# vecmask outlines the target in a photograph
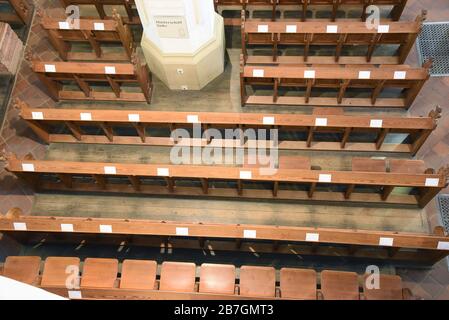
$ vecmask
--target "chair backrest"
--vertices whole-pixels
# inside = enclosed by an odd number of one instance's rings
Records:
[[[64,286],[66,287],[71,285],[75,287],[79,286],[79,271],[80,259],[76,257],[49,257],[46,258],[42,275],[41,286]]]
[[[325,270],[321,272],[321,292],[324,300],[357,300],[360,298],[359,291],[358,277],[357,273],[353,272],[349,272],[333,271]]]
[[[315,300],[317,297],[317,275],[315,271],[310,269],[282,268],[280,271],[280,283],[281,297],[284,298]]]
[[[194,263],[174,262],[163,262],[161,270],[160,282],[159,289],[163,291],[190,292],[194,292],[195,286],[196,267]]]
[[[236,274],[234,265],[216,264],[209,264],[205,263],[201,265],[200,273],[200,277],[199,292],[204,293],[230,294],[234,294],[235,290],[235,280]]]
[[[147,289],[151,290],[155,288],[157,265],[156,261],[142,260],[129,260],[127,259],[123,261],[122,266],[120,283],[119,287],[123,289]]]
[[[275,284],[276,286],[275,269],[272,267],[245,266],[240,267],[240,295],[245,296],[275,297]]]
[[[379,288],[372,287],[376,284],[369,279],[370,275],[366,274],[363,279],[363,291],[364,295],[367,300],[403,300],[403,289],[401,277],[394,275],[379,275]]]
[[[37,256],[8,256],[5,261],[3,273],[3,276],[22,282],[29,284],[32,284],[36,282],[39,275],[40,268],[41,258]]]
[[[84,262],[82,275],[81,282],[81,287],[100,288],[113,288],[115,284],[117,278],[118,268],[118,259],[96,258],[87,258]]]

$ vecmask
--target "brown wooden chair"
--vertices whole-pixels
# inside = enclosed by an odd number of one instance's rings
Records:
[[[280,271],[280,283],[281,297],[284,298],[298,299],[309,300],[317,300],[317,275],[315,271],[310,269],[282,268]]]
[[[8,256],[5,261],[3,273],[3,276],[22,282],[29,284],[35,284],[38,278],[40,269],[41,258],[37,256]]]
[[[74,268],[78,268],[78,278],[79,276],[79,271],[80,259],[76,257],[50,257],[46,258],[42,275],[41,286],[46,287],[53,286],[66,287],[68,278],[72,273],[77,270]],[[70,283],[75,286],[79,286],[79,277],[76,282],[77,283]],[[74,266],[73,269],[70,269],[71,266]]]
[[[82,275],[81,282],[81,287],[98,288],[113,288],[117,279],[118,267],[118,259],[96,258],[87,258],[84,262]]]
[[[354,272],[345,272],[325,270],[321,272],[321,295],[324,300],[359,300],[360,297],[359,292],[358,275]]]
[[[240,296],[265,297],[275,297],[275,290],[276,284],[275,269],[272,267],[246,266],[242,266],[240,269]]]
[[[363,279],[363,291],[365,299],[370,300],[400,300],[404,299],[403,294],[403,290],[402,281],[401,277],[394,275],[380,275],[379,285],[379,289],[367,288],[367,279],[370,274],[366,274]]]
[[[234,294],[235,290],[235,266],[231,265],[219,264],[209,264],[205,263],[201,265],[200,273],[200,277],[199,292],[204,293],[229,294]]]
[[[159,290],[164,291],[189,292],[195,292],[195,287],[196,267],[194,263],[174,262],[163,262],[161,272]]]
[[[129,259],[123,261],[121,275],[121,279],[119,287],[122,289],[142,289],[151,290],[155,289],[156,279],[157,265],[156,261],[142,260],[127,260]]]

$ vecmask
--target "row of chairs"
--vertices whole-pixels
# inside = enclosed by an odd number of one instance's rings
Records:
[[[236,284],[236,269],[234,265],[214,264],[203,263],[199,269],[199,282],[196,281],[196,267],[195,263],[175,262],[163,262],[160,269],[160,276],[157,280],[157,262],[149,260],[123,260],[119,276],[119,263],[118,259],[96,258],[88,258],[84,259],[79,285],[76,281],[68,282],[68,277],[72,275],[78,277],[80,261],[77,257],[47,257],[40,277],[41,258],[34,256],[8,256],[3,269],[4,276],[49,290],[60,289],[55,292],[65,291],[65,296],[80,298],[92,298],[90,289],[97,289],[97,295],[121,298],[136,296],[142,296],[147,294],[153,298],[168,296],[174,299],[185,298],[185,293],[199,295],[199,298],[224,298],[255,298],[347,300],[365,299],[370,300],[386,299],[391,300],[413,299],[411,291],[403,287],[400,276],[380,275],[376,280],[368,274],[359,278],[357,273],[325,270],[320,273],[320,285],[318,290],[317,274],[313,269],[284,268],[280,270],[279,286],[276,286],[276,270],[272,267],[240,266],[238,284]],[[361,280],[363,293],[359,291]],[[74,285],[68,288],[68,284]]]
[[[241,166],[214,165],[212,171],[210,165],[181,165],[113,163],[36,160],[30,154],[21,159],[9,152],[5,156],[7,163],[5,169],[26,181],[37,190],[59,190],[113,192],[187,196],[231,197],[257,199],[286,200],[311,200],[345,202],[379,203],[426,206],[441,190],[447,187],[449,176],[449,167],[443,167],[437,171],[425,167],[424,161],[416,160],[389,159],[387,168],[386,160],[368,159],[370,158],[353,159],[352,171],[332,170],[312,170],[310,158],[294,156],[281,156],[277,162],[270,154],[263,158],[248,155]],[[394,193],[395,188],[400,192]]]

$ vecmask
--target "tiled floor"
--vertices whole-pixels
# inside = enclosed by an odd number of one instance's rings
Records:
[[[443,116],[438,127],[418,154],[418,158],[425,160],[429,167],[438,168],[443,165],[449,163],[449,111],[448,100],[449,78],[431,78],[422,91],[410,111],[411,115],[421,115],[426,114],[438,104],[443,108]],[[35,135],[18,117],[18,112],[10,105],[5,118],[0,137],[0,150],[5,149],[21,156],[31,152],[36,158],[42,159],[46,152],[46,146],[41,144]],[[449,274],[446,262],[442,261],[429,270],[397,269],[398,273],[402,276],[407,286],[413,290],[415,294],[427,299],[449,299]],[[11,207],[19,207],[25,212],[30,212],[33,201],[33,192],[27,187],[18,182],[15,178],[4,170],[4,163],[0,161],[0,212],[4,213]],[[53,106],[54,102],[46,95],[41,83],[31,71],[28,62],[24,61],[13,92],[13,97],[19,97],[35,107],[46,106]],[[428,21],[449,21],[449,6],[446,0],[410,0],[403,16],[404,20],[414,19],[420,10],[428,9]],[[52,60],[58,59],[39,24],[34,21],[27,46],[41,59]],[[63,16],[63,11],[58,2],[49,0],[34,0],[37,6],[45,9],[46,13],[51,16]],[[435,205],[431,204],[427,209],[429,222],[431,226],[439,225]],[[416,52],[411,52],[407,64],[417,64]]]

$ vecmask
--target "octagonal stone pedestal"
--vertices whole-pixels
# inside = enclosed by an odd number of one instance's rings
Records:
[[[215,13],[215,24],[214,28],[215,32],[214,36],[211,40],[207,42],[192,54],[180,54],[178,53],[164,54],[144,35],[141,42],[141,47],[151,71],[172,90],[200,90],[224,71],[224,56],[225,48],[224,25],[223,18],[219,15]]]

